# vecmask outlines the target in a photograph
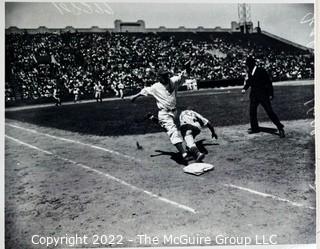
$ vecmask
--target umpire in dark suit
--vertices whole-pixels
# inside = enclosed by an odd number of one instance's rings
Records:
[[[280,122],[278,117],[274,112],[271,105],[271,101],[273,98],[273,86],[268,74],[264,68],[258,67],[256,65],[254,57],[248,57],[246,61],[247,71],[247,75],[244,86],[241,93],[245,93],[248,88],[251,87],[250,98],[250,119],[251,129],[249,129],[249,134],[257,133],[261,131],[258,124],[257,113],[257,109],[260,103],[261,104],[269,117],[279,130],[279,134],[281,138],[285,137],[284,129],[284,125]]]

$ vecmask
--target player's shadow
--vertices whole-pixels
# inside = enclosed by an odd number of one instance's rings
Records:
[[[154,151],[158,153],[159,154],[154,154],[149,156],[152,157],[163,156],[170,156],[170,159],[176,162],[177,164],[184,165],[186,166],[187,164],[188,163],[184,160],[179,152],[169,152],[160,150],[156,150]]]
[[[274,128],[266,127],[261,127],[260,125],[259,130],[260,128],[260,132],[262,132],[274,135],[280,136],[278,130]]]
[[[151,157],[164,156],[170,156],[170,159],[174,161],[178,164],[187,166],[189,164],[184,160],[179,152],[174,152],[158,150],[154,150],[159,154],[154,154],[149,156]],[[205,153],[203,154],[208,154],[208,149],[207,151],[206,146],[218,145],[218,143],[205,143],[203,142],[207,139],[202,139],[198,141],[197,140],[196,144],[200,152]]]

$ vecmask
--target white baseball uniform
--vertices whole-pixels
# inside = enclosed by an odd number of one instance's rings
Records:
[[[147,96],[152,96],[156,99],[156,103],[159,110],[158,114],[159,124],[164,128],[165,128],[172,144],[176,144],[184,141],[183,140],[178,130],[175,122],[177,114],[176,105],[176,100],[178,87],[182,84],[182,73],[181,75],[170,77],[170,83],[173,90],[171,94],[167,89],[162,83],[158,82],[149,87],[143,88],[139,94]]]
[[[76,95],[78,95],[80,90],[79,88],[74,88],[73,90],[73,94]]]
[[[101,94],[103,90],[103,86],[101,85],[95,85],[94,88],[95,94],[95,98],[100,98],[101,96]]]
[[[196,79],[193,79],[191,85],[192,83],[192,90],[198,90],[198,86],[197,81]]]
[[[123,94],[125,94],[123,92],[124,86],[125,85],[120,82],[117,87],[118,87],[120,95],[120,98],[123,98]]]
[[[206,125],[209,121],[201,115],[198,113],[192,110],[186,110],[182,111],[179,118],[180,120],[180,126],[187,125],[185,124],[191,125],[200,129]]]
[[[193,80],[191,79],[187,79],[185,82],[186,87],[187,85],[187,90],[193,90],[192,83],[193,85]]]
[[[203,117],[203,116],[196,112],[191,110],[186,110],[182,112],[181,113],[179,117],[180,123],[180,128],[183,136],[186,143],[189,148],[196,146],[194,139],[200,132],[200,129],[204,127],[208,124],[209,120]]]

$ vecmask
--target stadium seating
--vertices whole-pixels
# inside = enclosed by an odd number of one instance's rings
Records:
[[[112,92],[111,87],[121,82],[125,84],[126,90],[134,91],[153,82],[155,78],[154,72],[160,67],[165,67],[174,72],[182,70],[185,62],[191,58],[194,62],[191,75],[201,82],[206,82],[206,86],[215,86],[215,82],[229,82],[233,80],[238,84],[244,76],[245,70],[243,61],[248,54],[254,54],[260,63],[268,70],[273,80],[309,79],[314,77],[313,55],[307,52],[261,34],[254,34],[246,35],[239,33],[220,32],[212,33],[203,32],[199,33],[186,32],[172,33],[167,32],[157,33],[105,33],[68,33],[56,34],[52,33],[40,34],[6,34],[6,101],[31,99],[36,100],[52,96],[53,90],[57,85],[61,87],[63,95],[71,94],[74,87],[78,86],[83,94],[92,96],[94,83],[100,81],[107,92]]]

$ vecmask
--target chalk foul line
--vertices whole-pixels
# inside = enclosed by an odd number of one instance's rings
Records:
[[[124,158],[138,162],[141,162],[141,160],[131,156],[112,150],[102,147],[86,143],[81,142],[77,140],[69,139],[48,134],[44,133],[31,129],[12,124],[6,123],[8,126],[26,131],[32,133],[52,138],[58,140],[66,142],[73,143],[99,150],[107,152]],[[70,160],[68,161],[87,169],[87,166],[92,171],[96,172],[96,173],[105,175],[105,176],[131,188],[137,190],[162,201],[171,204],[178,206],[186,207],[185,209],[194,213],[197,212],[193,209],[162,197],[152,193],[146,190],[141,189],[130,184],[117,178],[113,179],[114,177],[110,175],[94,169],[90,167],[76,162],[65,158],[61,158],[59,155],[54,155],[54,156],[65,161]],[[273,195],[261,192],[251,189],[231,184],[222,184],[227,187],[244,191],[267,198],[271,198],[271,199],[287,203],[293,206],[311,209],[312,210],[317,209],[314,207],[306,206],[302,204],[283,198]],[[19,140],[18,141],[22,144],[47,154],[53,155],[52,153],[41,149],[32,145],[23,142]],[[6,137],[10,138],[7,134]],[[11,137],[10,137],[11,139],[16,139]]]
[[[283,198],[273,195],[261,192],[247,188],[239,186],[238,186],[231,184],[224,184],[224,186],[231,188],[232,188],[248,192],[252,194],[258,195],[263,197],[266,198],[270,198],[274,200],[284,202],[289,204],[293,206],[305,208],[313,210],[317,209],[315,207],[307,206],[303,205],[303,204],[288,200],[288,199]]]
[[[94,145],[86,143],[76,140],[65,138],[48,134],[37,131],[36,130],[27,128],[12,124],[6,123],[6,125],[7,125],[14,128],[26,131],[32,133],[44,136],[58,140],[70,143],[73,143],[88,147],[102,151],[107,152],[111,154],[116,155],[123,158],[135,161],[141,163],[141,160],[138,159],[134,157],[121,153],[117,151]]]
[[[106,173],[93,168],[87,165],[62,157],[51,152],[32,145],[24,142],[20,140],[7,135],[5,135],[6,138],[11,140],[17,143],[27,147],[38,151],[48,155],[53,156],[58,159],[81,167],[84,169],[94,172],[109,179],[128,187],[136,191],[141,192],[151,197],[168,204],[172,205],[176,207],[192,213],[197,213],[195,209],[168,199],[164,197],[162,197],[149,191],[143,189],[133,185],[125,181]]]

